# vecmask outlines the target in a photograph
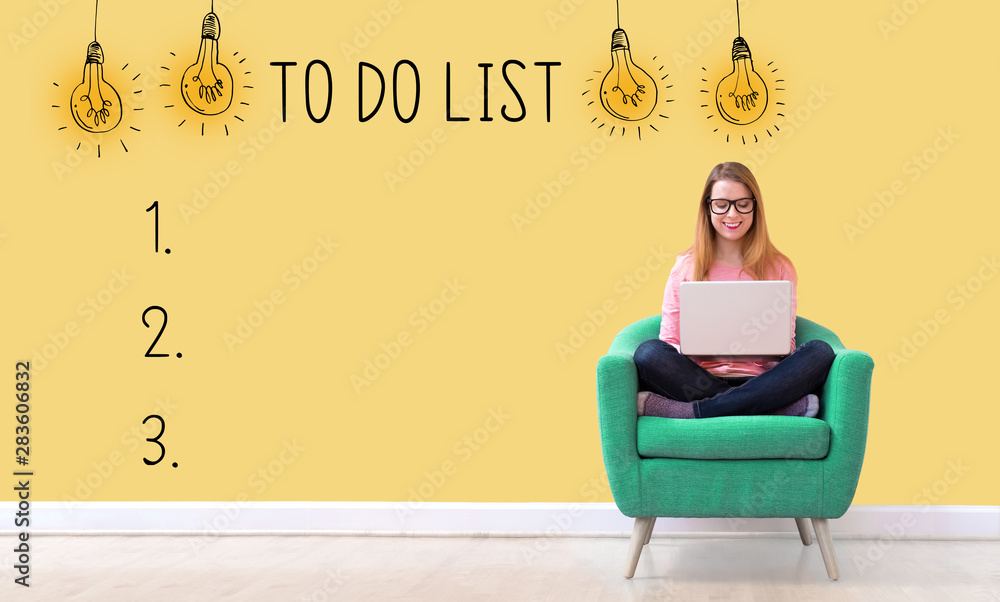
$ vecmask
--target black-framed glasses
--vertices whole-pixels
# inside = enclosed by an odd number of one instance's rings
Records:
[[[747,214],[753,212],[755,205],[755,198],[742,198],[737,200],[719,199],[708,199],[707,201],[713,214],[724,215],[729,212],[730,207],[735,206],[737,211],[742,214]]]

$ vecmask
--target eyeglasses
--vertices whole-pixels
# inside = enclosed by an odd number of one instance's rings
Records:
[[[713,214],[724,215],[728,213],[731,206],[735,206],[737,211],[742,214],[747,214],[753,212],[755,205],[755,198],[743,198],[735,200],[719,199],[708,199],[707,201]]]

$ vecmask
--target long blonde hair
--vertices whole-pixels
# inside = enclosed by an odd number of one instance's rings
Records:
[[[753,222],[742,240],[743,270],[747,272],[756,280],[774,279],[777,275],[780,263],[785,263],[795,278],[795,271],[792,262],[772,244],[768,234],[761,191],[755,177],[746,166],[737,162],[727,162],[716,165],[709,175],[699,205],[694,244],[685,252],[694,259],[693,279],[697,281],[708,280],[708,274],[715,260],[716,244],[716,232],[711,222],[711,216],[708,204],[714,184],[720,180],[728,180],[742,183],[750,190],[755,202]]]

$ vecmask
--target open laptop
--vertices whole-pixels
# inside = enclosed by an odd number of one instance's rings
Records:
[[[789,354],[792,328],[791,301],[792,285],[790,281],[699,281],[680,283],[680,352],[696,360],[770,361],[779,359]]]

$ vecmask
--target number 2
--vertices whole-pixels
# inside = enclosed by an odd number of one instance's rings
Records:
[[[146,321],[146,314],[155,309],[163,313],[163,322],[159,331],[143,357],[168,357],[169,354],[163,353],[152,353],[153,349],[163,333],[167,323],[167,312],[162,306],[150,306],[142,313],[142,323],[148,328],[150,328],[150,324]]]

